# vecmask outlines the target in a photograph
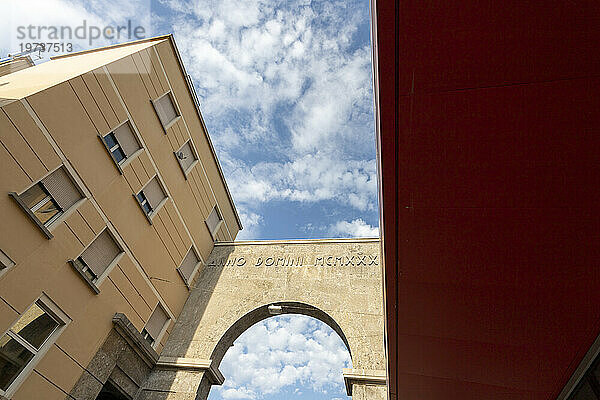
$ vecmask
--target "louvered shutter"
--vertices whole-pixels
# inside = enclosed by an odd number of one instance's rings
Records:
[[[67,173],[64,167],[61,167],[42,180],[44,186],[63,211],[67,210],[83,197],[76,187]]]
[[[117,256],[122,251],[115,242],[109,232],[105,229],[88,247],[82,254],[81,256],[84,261],[96,276],[100,276]]]
[[[190,278],[196,266],[200,261],[191,247],[186,256],[182,262],[179,269],[187,282]]]
[[[178,116],[177,112],[173,103],[171,99],[171,94],[167,94],[158,99],[155,103],[155,107],[160,120],[163,126],[167,126],[170,122]]]
[[[159,335],[169,318],[160,305],[157,306],[146,324],[145,328],[152,338],[152,339],[157,340]]]
[[[137,151],[140,147],[136,139],[131,126],[128,121],[117,128],[114,132],[116,139],[126,155],[128,157]]]
[[[221,217],[216,207],[217,206],[215,206],[209,215],[206,221],[207,224],[212,235],[214,236],[219,223],[221,221]]]
[[[157,177],[155,177],[144,187],[143,192],[147,199],[153,209],[155,209],[166,196],[162,190]]]
[[[183,154],[183,158],[180,158],[178,153],[177,157],[179,162],[180,162],[181,166],[184,171],[187,171],[188,169],[192,164],[195,160],[195,158],[191,148],[191,142],[189,141],[183,145],[183,147],[178,151]]]

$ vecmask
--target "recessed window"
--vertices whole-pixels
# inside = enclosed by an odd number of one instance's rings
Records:
[[[155,347],[165,326],[169,320],[168,316],[161,306],[162,305],[158,304],[147,322],[141,333],[144,338],[151,346]]]
[[[9,391],[15,392],[14,383],[20,375],[28,373],[33,367],[33,363],[39,359],[38,355],[52,344],[61,329],[68,321],[68,317],[58,310],[53,310],[48,305],[48,300],[40,299],[24,312],[4,336],[0,338],[0,394],[10,395]]]
[[[193,247],[191,247],[182,262],[178,269],[181,275],[188,285],[192,276],[197,267],[200,262],[200,260],[195,251]]]
[[[141,192],[137,194],[137,198],[140,203],[141,207],[142,207],[146,214],[150,214],[152,210],[152,208],[145,195],[142,190]]]
[[[193,148],[191,140],[188,140],[175,154],[176,158],[179,163],[182,170],[186,176],[196,163],[198,158]]]
[[[220,227],[223,220],[221,215],[218,209],[217,205],[215,205],[212,210],[207,219],[206,218],[206,223],[213,238],[216,237],[217,232]]]
[[[169,127],[176,121],[180,114],[176,106],[171,92],[167,92],[156,100],[153,101],[154,107],[160,121],[165,130]]]
[[[102,140],[113,159],[117,164],[122,165],[126,160],[134,155],[141,147],[135,135],[132,127],[129,121],[127,121],[118,127],[112,132],[104,136]]]
[[[76,259],[72,260],[73,263],[76,268],[85,276],[92,282],[96,280],[98,276],[94,273],[92,269],[87,265],[81,256]]]
[[[0,250],[0,274],[5,270],[15,265],[15,262],[10,259],[7,254]]]
[[[141,208],[142,208],[146,216],[150,217],[154,215],[166,200],[167,196],[160,183],[157,176],[155,176],[148,182],[140,192],[135,195]]]
[[[110,133],[104,137],[104,141],[111,154],[116,162],[119,163],[126,158],[125,153],[117,141],[115,135],[112,133]]]
[[[19,195],[13,192],[10,194],[30,217],[41,227],[47,228],[64,213],[84,198],[64,167],[61,167],[50,174]],[[51,237],[47,229],[43,229],[45,233]]]
[[[114,239],[107,228],[98,235],[82,253],[81,255],[72,261],[72,265],[93,288],[98,293],[99,291],[95,285],[99,279],[123,251]]]
[[[45,187],[42,182],[36,184],[19,196],[25,204],[32,212],[39,221],[46,226],[50,225],[61,213],[63,211],[61,208],[53,198]]]

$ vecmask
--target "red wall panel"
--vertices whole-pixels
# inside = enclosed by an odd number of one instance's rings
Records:
[[[390,398],[409,399],[555,399],[600,331],[600,159],[600,2],[446,1],[378,1],[374,3],[375,72],[380,172],[380,199],[385,277]]]

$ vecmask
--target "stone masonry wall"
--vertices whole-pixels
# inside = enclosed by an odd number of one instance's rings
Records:
[[[340,333],[350,349],[353,370],[368,371],[385,371],[383,302],[380,257],[380,241],[371,239],[353,240],[313,240],[289,242],[254,242],[216,245],[206,265],[201,272],[182,312],[161,354],[161,360],[144,386],[140,398],[145,400],[172,399],[182,400],[193,399],[204,400],[212,384],[219,384],[218,367],[225,352],[237,337],[251,325],[270,316],[267,307],[272,304],[282,305],[282,312],[311,315],[322,320]],[[353,382],[355,398],[383,398],[386,390],[365,388],[359,380]]]

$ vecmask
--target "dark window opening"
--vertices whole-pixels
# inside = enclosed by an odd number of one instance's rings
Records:
[[[101,391],[96,398],[96,400],[130,400],[130,398],[122,393],[116,386],[109,381],[107,381],[103,387]]]

